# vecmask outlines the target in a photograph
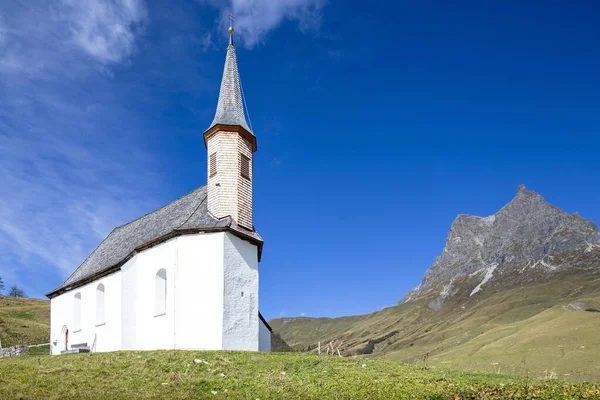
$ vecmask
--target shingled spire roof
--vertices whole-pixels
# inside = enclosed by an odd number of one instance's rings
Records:
[[[225,125],[239,125],[252,134],[252,132],[247,123],[245,118],[240,79],[239,76],[235,48],[233,42],[233,28],[229,28],[230,38],[225,63],[216,112],[214,119],[208,129],[210,129],[216,125],[220,124]]]

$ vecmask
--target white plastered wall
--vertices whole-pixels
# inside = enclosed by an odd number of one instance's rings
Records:
[[[223,244],[225,233],[204,233],[206,234],[189,235],[177,237],[178,245],[176,281],[176,307],[175,311],[176,329],[176,348],[183,349],[199,349],[214,350],[222,348],[223,293]]]
[[[123,272],[125,279],[123,285],[131,290],[129,294],[124,295],[123,314],[132,317],[127,321],[123,321],[124,326],[129,326],[124,331],[124,349],[139,350],[162,349],[220,349],[222,342],[223,265],[223,247],[224,233],[205,233],[177,237],[139,253],[135,262],[123,267]],[[156,274],[161,269],[165,269],[167,277],[167,292],[166,313],[162,315],[155,315],[155,284]]]
[[[121,346],[121,271],[114,273],[51,299],[51,329],[50,337],[52,354],[58,354],[65,349],[65,335],[62,330],[64,325],[69,331],[68,340],[70,345],[86,343],[94,351],[102,352],[120,350]],[[104,324],[97,326],[96,311],[96,291],[99,284],[105,285],[105,315]],[[74,298],[79,292],[81,296],[81,319],[80,330],[74,331]]]
[[[128,267],[134,270],[122,269],[128,280],[135,279],[135,296],[128,298],[124,298],[123,306],[124,314],[129,314],[133,309],[135,316],[135,337],[133,350],[174,349],[174,285],[175,279],[174,275],[177,239],[174,238],[137,254],[135,263]],[[166,312],[162,315],[156,315],[155,308],[155,282],[157,273],[161,269],[166,269]],[[129,286],[130,281],[124,282],[124,286]],[[130,321],[123,321],[124,324],[130,324]]]
[[[229,233],[226,233],[224,247],[224,295],[223,318],[223,350],[239,350],[258,351],[259,339],[258,294],[258,270],[257,247]]]
[[[122,350],[133,350],[137,349],[136,345],[137,341],[137,315],[136,311],[137,283],[137,269],[136,267],[138,256],[136,255],[121,267],[122,286],[121,284],[122,293],[121,298],[123,303],[120,305],[122,318],[121,330],[122,340]],[[112,310],[107,310],[108,314]]]

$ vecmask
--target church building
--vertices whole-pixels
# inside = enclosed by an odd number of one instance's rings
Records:
[[[259,276],[258,267],[264,242],[253,225],[253,156],[257,149],[256,138],[246,121],[233,39],[233,28],[229,27],[229,41],[215,118],[203,135],[207,152],[207,184],[158,209],[113,230],[67,279],[64,283],[47,295],[51,300],[51,354],[132,350],[181,349],[271,351],[271,329],[259,311]]]

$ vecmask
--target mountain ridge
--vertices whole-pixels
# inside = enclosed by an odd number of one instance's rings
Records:
[[[452,223],[442,251],[425,273],[420,285],[408,292],[398,304],[369,314],[332,318],[288,318],[271,320],[271,326],[296,350],[315,351],[318,343],[342,342],[341,350],[344,355],[417,362],[425,358],[434,364],[476,371],[495,371],[489,365],[498,365],[515,373],[552,371],[582,379],[600,380],[600,334],[600,278],[600,235],[596,224],[575,213],[570,214],[546,202],[541,195],[520,185],[514,198],[495,213],[486,217],[459,214]],[[588,360],[587,364],[581,365],[581,360]]]
[[[600,234],[594,223],[576,214],[569,214],[559,208],[548,203],[536,192],[527,190],[524,185],[519,185],[516,196],[507,204],[494,214],[484,217],[463,214],[459,214],[451,225],[442,253],[427,270],[421,283],[407,293],[401,301],[408,301],[439,288],[440,283],[447,283],[440,292],[440,297],[430,306],[439,308],[451,293],[451,285],[454,280],[468,275],[471,279],[471,295],[478,293],[500,273],[505,275],[518,269],[520,273],[512,278],[520,281],[526,279],[540,279],[540,274],[554,272],[561,269],[571,267],[574,263],[564,262],[556,266],[553,261],[555,257],[580,250],[590,253],[593,248],[600,247]],[[480,283],[474,284],[478,278]]]

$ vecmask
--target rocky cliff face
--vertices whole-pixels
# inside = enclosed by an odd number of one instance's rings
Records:
[[[495,284],[514,285],[540,279],[568,268],[597,261],[600,247],[600,234],[595,224],[575,214],[569,214],[549,204],[538,194],[520,185],[514,199],[495,214],[487,217],[459,215],[452,225],[442,253],[428,269],[421,284],[406,295],[403,301],[408,301],[425,295],[432,296],[430,307],[436,309],[441,307],[447,299],[458,294],[474,296]]]

